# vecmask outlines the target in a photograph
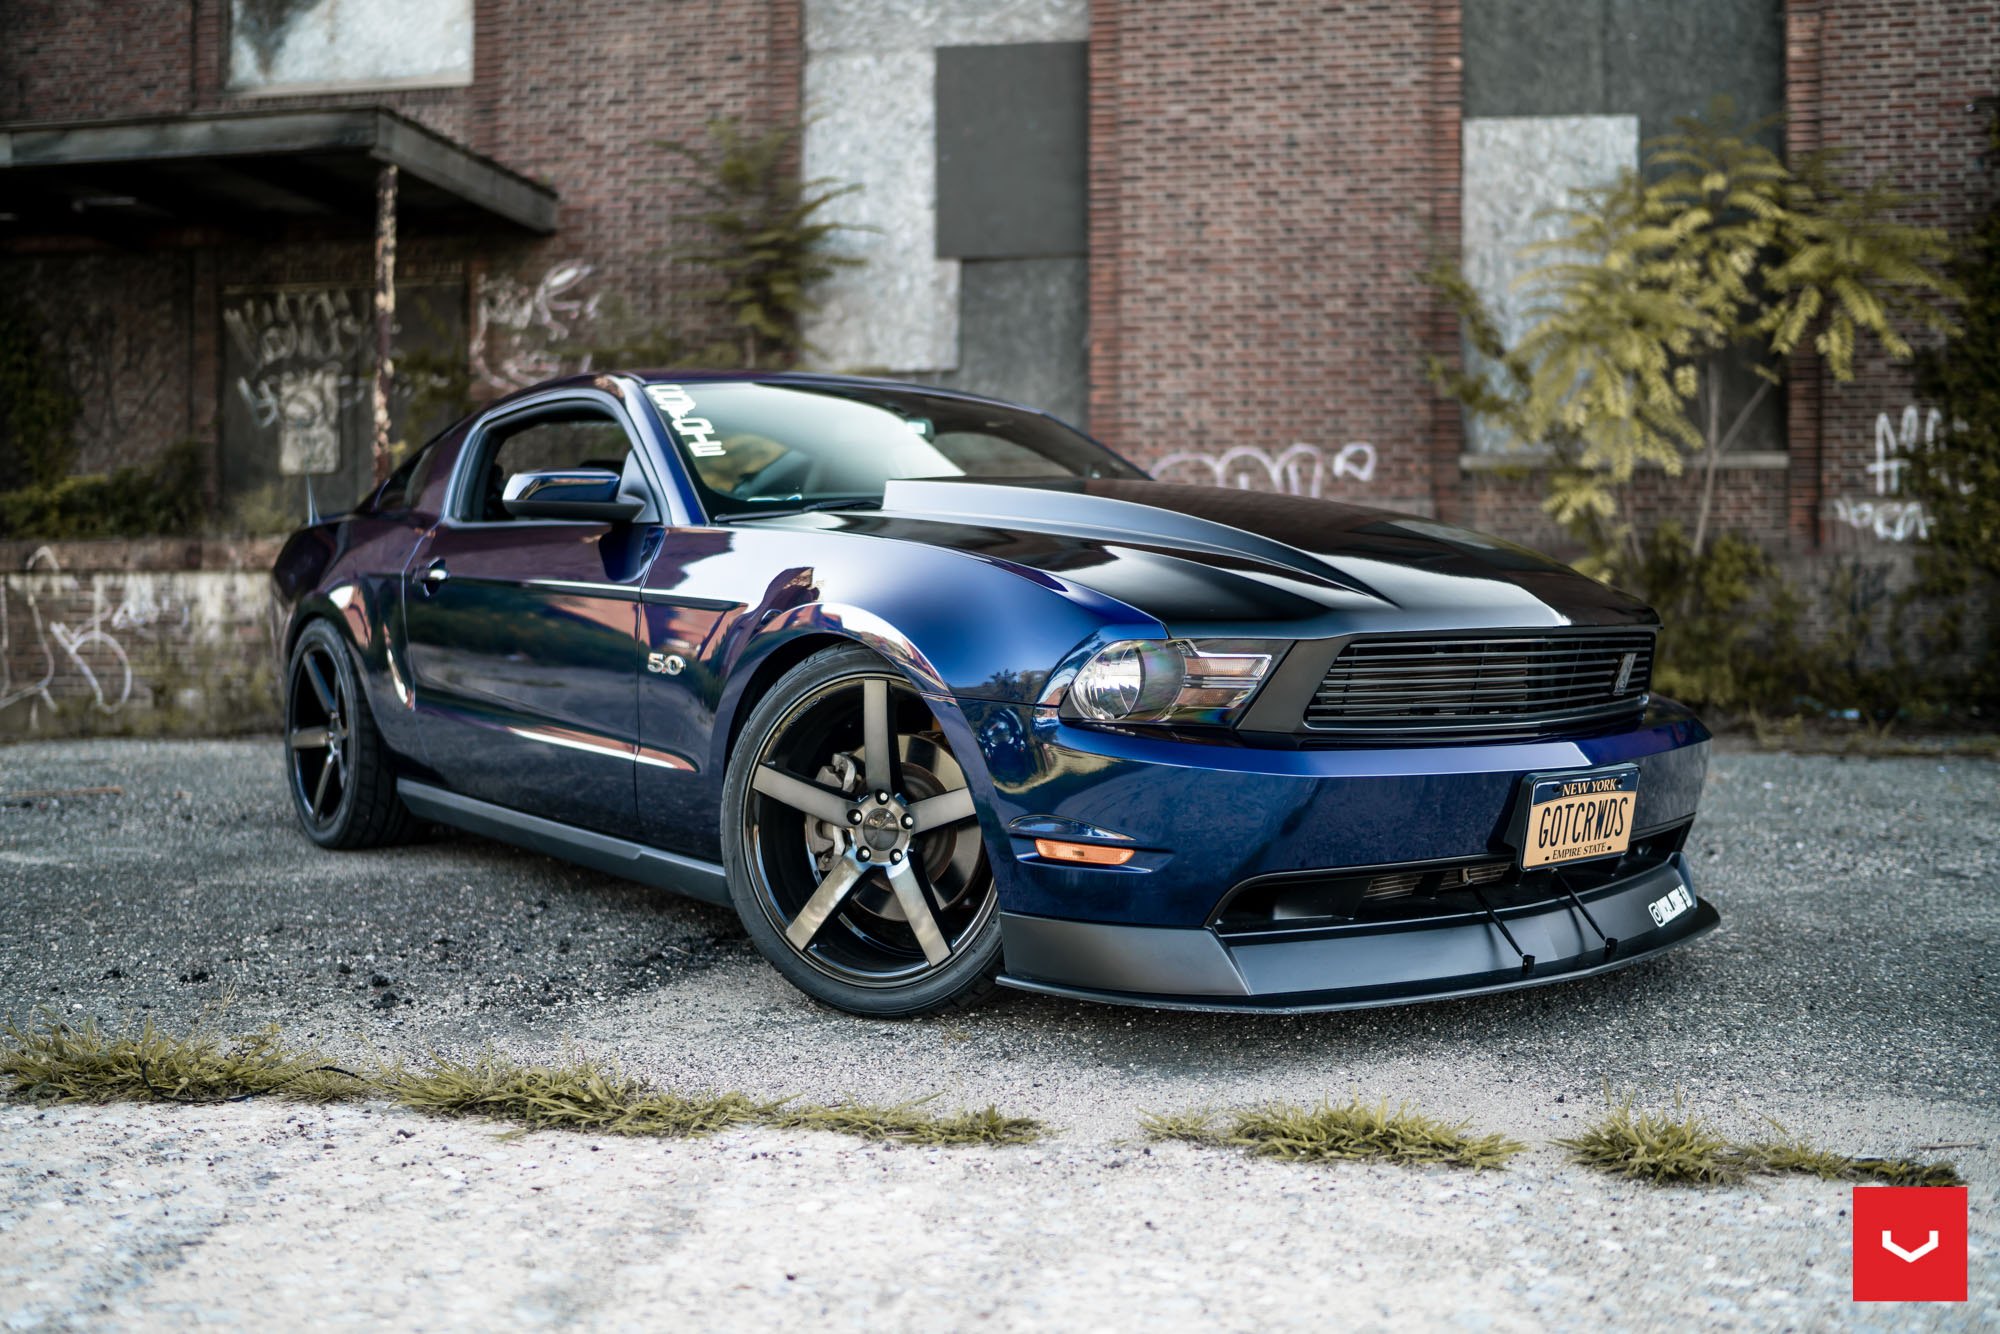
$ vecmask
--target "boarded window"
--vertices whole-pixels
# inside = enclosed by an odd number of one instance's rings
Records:
[[[229,85],[238,92],[285,91],[344,86],[392,87],[469,84],[472,76],[472,0],[230,0]]]

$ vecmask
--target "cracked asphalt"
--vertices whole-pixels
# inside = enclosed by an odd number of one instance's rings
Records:
[[[383,1106],[39,1108],[0,1102],[0,1325],[15,1330],[284,1321],[297,1325],[735,1327],[745,1322],[925,1330],[980,1321],[1003,1328],[1461,1327],[1994,1328],[2000,1316],[2000,763],[1964,758],[1863,759],[1719,753],[1691,849],[1702,893],[1720,905],[1724,930],[1671,955],[1606,976],[1502,997],[1327,1016],[1267,1019],[1121,1010],[1024,996],[965,1015],[907,1024],[868,1023],[815,1008],[760,962],[728,913],[471,837],[445,834],[383,853],[320,853],[293,828],[275,741],[32,743],[0,748],[0,1013],[188,1022],[207,1011],[229,1030],[274,1021],[336,1054],[496,1047],[527,1061],[583,1050],[675,1087],[1000,1107],[1051,1123],[1043,1145],[998,1151],[884,1148],[805,1131],[744,1130],[697,1142],[630,1141],[429,1120]],[[1592,1176],[1547,1142],[1593,1117],[1608,1086],[1660,1104],[1679,1094],[1730,1132],[1755,1136],[1769,1116],[1840,1151],[1951,1157],[1971,1182],[1971,1296],[1959,1304],[1856,1306],[1848,1297],[1849,1186],[1790,1179],[1705,1191],[1651,1189]],[[1249,1162],[1228,1152],[1140,1142],[1140,1111],[1350,1094],[1415,1103],[1533,1144],[1504,1174]],[[20,796],[100,786],[119,795]]]

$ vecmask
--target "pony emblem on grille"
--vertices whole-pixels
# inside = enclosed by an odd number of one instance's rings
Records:
[[[1636,661],[1636,653],[1627,652],[1622,655],[1612,691],[1613,695],[1621,695],[1627,692]]]

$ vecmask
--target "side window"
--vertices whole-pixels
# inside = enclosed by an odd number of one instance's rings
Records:
[[[386,512],[408,511],[416,508],[431,479],[439,452],[439,441],[434,439],[405,461],[391,474],[380,493],[380,508]]]
[[[482,445],[482,455],[464,501],[465,519],[481,522],[503,522],[512,520],[502,501],[507,480],[518,473],[548,469],[601,468],[629,477],[630,441],[620,423],[601,410],[589,406],[569,405],[517,420],[487,434]]]

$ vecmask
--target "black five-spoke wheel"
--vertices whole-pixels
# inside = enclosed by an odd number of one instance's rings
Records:
[[[308,836],[323,846],[337,848],[372,847],[399,840],[407,831],[409,816],[396,795],[384,748],[360,685],[346,642],[330,622],[315,619],[301,631],[290,660],[285,695],[286,763],[295,808]]]
[[[995,897],[967,777],[926,703],[898,674],[863,649],[839,649],[818,654],[789,673],[754,710],[731,766],[723,829],[732,893],[754,941],[779,970],[813,996],[843,1009],[881,1016],[913,1015],[974,1002],[989,993],[999,960]]]
[[[303,647],[293,679],[288,732],[292,780],[302,816],[313,827],[323,829],[331,824],[347,791],[343,757],[351,708],[341,696],[341,678],[329,647],[316,643]]]

